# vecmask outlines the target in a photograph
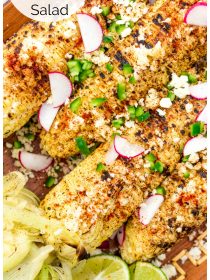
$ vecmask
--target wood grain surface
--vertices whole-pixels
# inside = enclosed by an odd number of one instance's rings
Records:
[[[22,25],[30,20],[19,12],[13,5],[13,4],[9,2],[4,5],[3,19],[4,41],[14,34]],[[197,267],[193,265],[190,261],[186,261],[186,262],[182,267],[187,273],[185,280],[207,280],[207,265],[206,261]],[[46,174],[42,172],[37,172],[34,179],[30,179],[27,184],[27,187],[33,191],[42,199],[49,189],[45,188],[43,183],[46,179]],[[164,263],[170,262],[172,258],[184,249],[188,249],[192,246],[192,242],[190,242],[187,237],[186,239],[180,241],[174,246],[172,248],[167,254],[167,258]],[[11,138],[5,140],[4,147],[4,175],[11,171],[15,170],[13,159],[12,159],[10,150],[6,149],[5,143],[8,142],[13,143],[14,139],[14,136],[9,137]],[[38,151],[38,142],[36,150]]]

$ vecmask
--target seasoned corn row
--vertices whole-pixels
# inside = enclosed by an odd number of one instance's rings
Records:
[[[48,72],[59,71],[65,73],[67,72],[67,68],[65,56],[68,53],[76,57],[83,57],[84,50],[77,22],[76,16],[74,15],[68,19],[54,23],[43,23],[32,21],[25,25],[5,43],[4,48],[4,135],[5,138],[23,126],[30,118],[33,114],[37,112],[42,103],[49,97],[50,93],[48,77]],[[112,6],[112,1],[99,0],[92,0],[91,4],[87,2],[82,9],[83,12],[90,13],[92,7],[96,5]],[[120,13],[120,7],[113,6],[113,12],[110,16],[115,13]],[[146,1],[137,1],[142,9],[146,7]],[[99,21],[104,29],[104,18],[99,15]]]
[[[201,155],[199,161],[192,165],[191,164],[192,169],[189,169],[190,162],[177,164],[177,169],[173,172],[171,176],[167,177],[161,184],[167,192],[163,203],[147,227],[140,223],[137,209],[134,215],[127,221],[125,236],[125,240],[121,248],[121,256],[129,264],[138,260],[148,260],[160,254],[170,247],[179,239],[185,236],[198,227],[206,220],[207,209],[206,204],[207,200],[206,185],[206,156],[205,150]],[[185,179],[183,175],[183,169],[188,170],[191,177]]]
[[[148,161],[140,156],[129,160],[124,160],[119,158],[102,172],[95,171],[99,162],[105,164],[105,156],[111,144],[106,143],[100,147],[91,155],[81,163],[56,186],[45,198],[41,203],[44,210],[49,217],[59,219],[65,224],[66,228],[79,234],[82,244],[89,253],[97,247],[128,219],[143,200],[143,195],[146,190],[149,191],[157,187],[175,166],[180,159],[181,155],[180,151],[183,147],[184,143],[189,139],[189,124],[194,121],[197,112],[203,108],[205,101],[188,98],[187,101],[191,103],[193,107],[191,114],[187,114],[183,108],[187,100],[176,101],[174,105],[168,110],[165,117],[161,117],[157,114],[150,119],[137,126],[126,136],[131,142],[136,143],[144,147],[147,152],[151,151],[164,166],[164,173],[152,172],[148,165]],[[179,141],[175,140],[179,137]]]
[[[111,122],[116,116],[123,115],[128,115],[127,110],[127,105],[135,105],[140,99],[147,109],[154,109],[158,107],[161,98],[167,96],[167,89],[165,86],[169,81],[173,72],[179,75],[184,71],[195,73],[201,82],[204,78],[206,63],[205,59],[206,51],[206,28],[191,26],[187,26],[183,21],[183,16],[186,11],[195,1],[187,1],[183,6],[183,1],[175,1],[156,1],[147,14],[140,19],[138,23],[140,26],[135,27],[131,35],[127,37],[122,41],[114,42],[112,46],[105,52],[105,56],[110,64],[114,65],[114,69],[112,73],[108,73],[105,65],[96,68],[96,77],[87,79],[81,87],[76,92],[74,97],[81,98],[82,104],[79,109],[78,114],[74,114],[70,109],[68,104],[61,109],[56,118],[49,132],[42,131],[41,136],[41,143],[43,148],[53,157],[67,157],[78,152],[75,142],[76,136],[81,136],[89,143],[93,143],[94,141],[103,142],[114,132]],[[129,63],[134,69],[134,74],[138,80],[136,84],[130,84],[128,81],[130,76],[124,76],[122,69],[122,64]],[[127,97],[124,101],[120,101],[117,97],[117,87],[118,83],[122,83],[126,84],[126,91]],[[104,97],[108,100],[100,107],[92,107],[91,100],[99,97]],[[99,51],[85,57],[91,60],[97,62],[97,58],[104,54]]]

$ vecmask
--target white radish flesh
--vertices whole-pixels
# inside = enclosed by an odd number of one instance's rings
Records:
[[[117,233],[117,239],[120,246],[122,246],[125,239],[125,226],[124,225],[120,227]]]
[[[159,208],[163,202],[164,201],[164,197],[161,195],[156,194],[151,196],[145,201],[144,201],[139,210],[139,218],[141,223],[145,225],[148,225],[152,219],[155,215]]]
[[[198,121],[205,122],[203,123],[207,124],[207,118],[208,120],[207,111],[207,106],[205,106],[205,107],[199,114],[196,119]]]
[[[116,151],[121,157],[128,158],[133,158],[140,155],[144,152],[145,149],[142,147],[138,145],[130,143],[127,139],[124,138],[117,135],[116,137],[115,135],[114,146]]]
[[[77,16],[81,34],[83,40],[85,51],[85,52],[89,53],[94,51],[98,49],[100,46],[102,42],[103,38],[103,31],[101,26],[97,20],[93,17],[90,15],[83,13],[78,13]]]
[[[65,103],[65,102],[70,96],[72,92],[72,85],[70,81],[63,73],[59,72],[50,72],[49,75],[50,85],[53,103],[54,108],[59,107]]]
[[[39,121],[42,127],[47,131],[49,131],[54,120],[58,112],[59,108],[60,107],[54,108],[53,104],[50,104],[46,102],[44,103],[43,103],[39,111],[38,116]]]
[[[19,160],[23,167],[30,170],[37,171],[42,171],[46,169],[52,164],[53,160],[51,157],[48,157],[43,155],[31,153],[24,151],[20,151],[19,154]]]
[[[207,147],[207,138],[202,136],[196,136],[198,137],[191,138],[185,145],[183,151],[183,155],[186,156],[190,155],[194,153],[199,152],[206,149]]]
[[[105,163],[108,165],[112,164],[118,157],[119,156],[117,152],[115,150],[114,145],[113,143],[107,152],[105,156]]]
[[[207,93],[208,89],[206,81],[205,83],[201,83],[193,86],[190,86],[189,91],[190,89],[190,95],[196,99],[200,100],[208,98],[207,97]]]
[[[186,12],[184,19],[184,22],[188,24],[200,26],[207,26],[207,3],[205,2],[199,2],[195,4]]]

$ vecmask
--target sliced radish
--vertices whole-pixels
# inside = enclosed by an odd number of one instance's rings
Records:
[[[112,240],[114,240],[117,235],[118,231],[118,229],[114,231],[110,238]]]
[[[94,51],[98,49],[100,46],[102,42],[103,38],[103,31],[101,26],[97,20],[95,18],[88,14],[82,13],[78,13],[77,16],[81,34],[83,41],[85,49],[85,52],[89,53]]]
[[[115,151],[114,144],[112,144],[110,148],[107,152],[105,156],[105,163],[108,165],[112,164],[118,157],[119,156],[117,152]]]
[[[207,114],[207,106],[205,106],[205,107],[199,114],[196,119],[198,121],[205,122],[203,123],[207,124],[207,117],[208,119]]]
[[[128,158],[133,158],[142,154],[145,150],[144,148],[140,146],[135,144],[129,143],[127,139],[124,138],[117,135],[114,140],[114,146],[116,151],[121,157]]]
[[[139,218],[141,223],[145,225],[148,225],[152,219],[163,202],[164,201],[164,197],[161,195],[157,194],[149,197],[142,205],[139,210]]]
[[[102,244],[97,248],[104,250],[109,249],[110,245],[110,244],[109,240],[106,240],[102,242]]]
[[[198,136],[193,138],[192,138],[189,140],[188,141],[185,145],[183,151],[183,155],[185,156],[201,151],[206,149],[207,147],[207,138],[202,136]]]
[[[50,104],[46,102],[44,103],[43,103],[39,111],[38,115],[39,121],[42,127],[47,131],[49,131],[52,124],[56,116],[59,109],[59,107],[55,108],[54,108],[53,104]]]
[[[43,155],[31,153],[24,151],[20,151],[19,154],[19,160],[22,165],[24,168],[36,171],[42,171],[46,169],[52,164],[53,160],[51,157],[48,157]]]
[[[207,97],[207,93],[208,89],[207,87],[207,83],[205,82],[206,83],[202,83],[192,86],[190,86],[190,95],[195,98],[200,100],[208,98]]]
[[[117,239],[120,246],[122,246],[125,239],[125,227],[123,224],[119,229],[117,233]]]
[[[185,23],[199,26],[207,26],[207,3],[205,2],[199,2],[195,4],[186,12],[184,19],[184,21]]]
[[[72,92],[72,85],[70,81],[63,73],[59,72],[50,72],[49,75],[50,85],[53,102],[53,106],[56,108],[57,107],[59,107],[65,103],[65,102],[70,96]]]

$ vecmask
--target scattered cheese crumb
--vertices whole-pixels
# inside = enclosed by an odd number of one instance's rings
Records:
[[[176,276],[177,274],[176,268],[172,265],[171,264],[167,264],[163,266],[162,269],[166,275],[169,279]]]
[[[170,108],[172,106],[172,102],[171,102],[170,98],[162,98],[160,101],[160,106],[163,108]]]
[[[201,257],[201,250],[197,247],[192,247],[189,252],[190,257],[191,256],[196,260],[200,259]]]
[[[102,9],[98,6],[95,6],[91,8],[91,12],[93,15],[102,13]]]
[[[158,109],[156,110],[160,116],[164,116],[166,113],[164,110]]]

